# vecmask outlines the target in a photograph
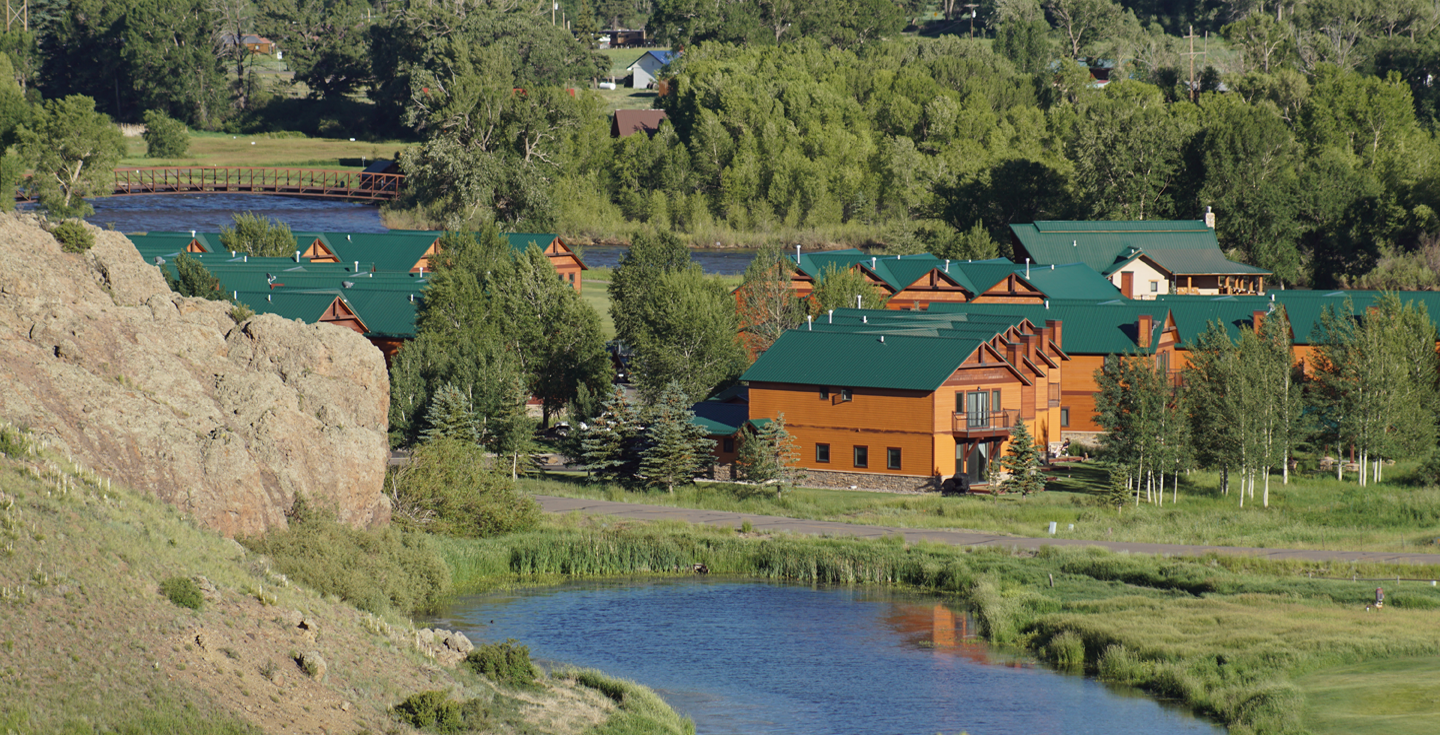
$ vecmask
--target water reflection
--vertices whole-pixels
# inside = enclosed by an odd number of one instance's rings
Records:
[[[464,629],[473,639],[489,641],[515,638],[529,645],[536,659],[595,668],[652,686],[676,709],[693,718],[701,735],[735,735],[970,732],[974,735],[998,733],[1162,734],[1220,732],[1217,728],[1144,697],[1128,696],[1082,677],[1060,674],[1026,659],[989,648],[974,637],[974,620],[940,600],[882,589],[822,588],[754,582],[668,580],[632,582],[589,582],[463,598],[436,624]]]

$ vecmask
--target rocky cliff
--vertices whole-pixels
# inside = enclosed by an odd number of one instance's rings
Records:
[[[387,452],[388,379],[381,353],[352,330],[261,315],[236,324],[229,303],[181,297],[169,290],[158,268],[144,262],[123,234],[94,230],[97,244],[85,254],[69,254],[29,215],[0,215],[0,418],[26,427],[83,463],[125,484],[151,492],[228,537],[285,525],[285,513],[297,493],[338,510],[341,520],[359,526],[388,521],[389,504],[382,490]]]

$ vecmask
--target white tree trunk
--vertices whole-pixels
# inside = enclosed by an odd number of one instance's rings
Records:
[[[1262,507],[1268,508],[1268,493],[1270,473],[1270,468],[1266,467],[1264,471],[1265,475],[1264,480],[1264,486],[1262,500]]]

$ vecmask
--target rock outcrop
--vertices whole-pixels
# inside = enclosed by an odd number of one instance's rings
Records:
[[[67,254],[31,215],[0,215],[0,418],[25,427],[84,464],[125,484],[150,492],[227,536],[258,533],[285,524],[285,513],[298,493],[337,510],[342,521],[361,527],[389,520],[389,505],[382,488],[387,458],[388,377],[380,351],[348,329],[260,315],[236,324],[229,303],[181,297],[171,292],[158,268],[144,262],[123,234],[94,230],[97,244],[85,254]]]

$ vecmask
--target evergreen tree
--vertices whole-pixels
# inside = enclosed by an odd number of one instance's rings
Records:
[[[1096,422],[1106,431],[1101,437],[1102,450],[1111,461],[1131,469],[1137,506],[1143,490],[1146,502],[1163,504],[1164,471],[1171,468],[1171,451],[1165,443],[1167,421],[1173,421],[1176,405],[1163,367],[1155,355],[1109,355],[1095,377],[1100,390],[1096,395]]]
[[[659,398],[646,412],[645,447],[641,455],[639,475],[649,487],[662,486],[672,494],[676,485],[691,482],[706,467],[713,463],[713,440],[708,439],[704,428],[695,423],[690,400],[684,387],[677,382],[672,382],[664,388]]]
[[[580,433],[581,460],[593,480],[628,484],[634,481],[639,470],[644,428],[640,417],[634,406],[627,400],[623,391],[616,389],[606,401],[602,410]]]
[[[1044,480],[1041,470],[1043,458],[1023,419],[1012,429],[1006,453],[1001,460],[1001,465],[1010,474],[1003,484],[1003,491],[1008,492],[1019,492],[1023,496],[1043,490]]]
[[[442,438],[451,439],[477,444],[480,436],[476,426],[476,419],[468,396],[452,383],[446,382],[435,393],[431,399],[425,415],[427,427],[422,433],[423,440],[427,442]]]
[[[187,253],[181,253],[175,260],[175,272],[173,276],[168,269],[161,269],[171,290],[184,296],[197,297],[213,300],[228,300],[227,296],[220,290],[220,282],[200,261]]]
[[[775,419],[763,422],[758,431],[750,424],[746,425],[741,438],[737,460],[740,477],[750,482],[792,484],[804,478],[804,473],[798,468],[799,454],[794,438],[785,427],[784,413],[780,413]]]

